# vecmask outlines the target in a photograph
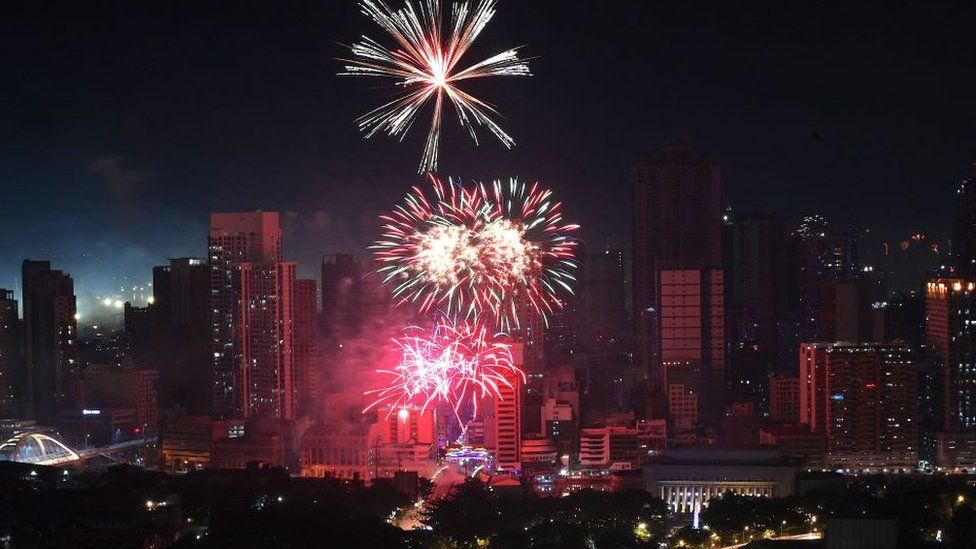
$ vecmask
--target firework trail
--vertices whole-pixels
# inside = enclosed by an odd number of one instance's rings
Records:
[[[517,49],[510,49],[463,68],[458,68],[461,59],[494,16],[497,0],[477,0],[452,3],[448,25],[444,25],[440,0],[406,0],[404,8],[394,10],[383,0],[362,0],[360,5],[363,13],[374,20],[395,42],[395,46],[389,48],[366,36],[350,47],[354,59],[343,60],[346,64],[342,76],[380,77],[394,79],[403,92],[395,98],[357,119],[357,124],[368,139],[381,132],[402,141],[421,110],[432,100],[433,114],[419,168],[421,174],[437,169],[442,117],[447,100],[454,108],[461,126],[468,130],[472,139],[478,144],[477,127],[485,127],[507,148],[514,146],[514,140],[492,119],[499,114],[493,106],[461,90],[458,85],[466,80],[503,76],[531,76],[527,63],[519,58]]]
[[[544,321],[562,304],[560,295],[573,293],[570,285],[575,279],[577,241],[569,235],[579,227],[564,222],[560,203],[553,200],[552,192],[536,184],[528,185],[516,179],[467,186],[450,180],[446,183],[430,175],[432,193],[429,197],[421,188],[415,187],[390,215],[383,216],[384,234],[371,248],[382,265],[379,269],[387,282],[394,285],[393,296],[401,303],[416,303],[422,313],[441,307],[446,313],[481,321],[503,330],[519,327],[519,310],[529,308],[538,312]]]
[[[460,424],[466,423],[461,417],[461,409],[469,402],[476,416],[478,403],[483,398],[502,398],[500,392],[503,387],[515,388],[513,381],[525,380],[525,373],[514,364],[510,346],[489,333],[486,327],[465,321],[453,322],[441,316],[430,331],[415,326],[407,329],[403,336],[394,340],[400,352],[400,359],[394,369],[376,371],[390,380],[384,388],[368,391],[375,399],[364,411],[390,405],[390,412],[410,406],[419,406],[422,414],[432,403],[443,401],[451,406]]]

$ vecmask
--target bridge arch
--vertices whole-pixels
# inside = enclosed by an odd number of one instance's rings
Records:
[[[57,465],[79,460],[80,456],[72,449],[60,441],[45,433],[31,432],[20,433],[0,444],[0,461],[10,461],[40,465]]]

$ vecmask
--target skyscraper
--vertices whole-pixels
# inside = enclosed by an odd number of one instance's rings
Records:
[[[24,260],[22,268],[26,363],[28,398],[27,415],[41,422],[49,423],[55,419],[59,409],[80,407],[80,373],[77,361],[77,343],[76,303],[72,278],[64,272],[51,269],[49,261]]]
[[[661,272],[665,270],[678,271],[690,269],[706,270],[710,273],[721,268],[722,260],[721,242],[722,188],[720,169],[712,160],[695,152],[687,143],[671,144],[661,153],[644,159],[632,169],[635,214],[634,225],[634,311],[638,362],[646,369],[659,390],[663,389],[661,334]]]
[[[214,357],[212,347],[210,297],[210,267],[205,260],[197,258],[176,258],[170,260],[168,265],[154,267],[153,272],[153,302],[149,307],[153,333],[152,338],[153,358],[143,365],[159,371],[159,396],[161,405],[167,407],[177,404],[184,406],[190,414],[210,413],[212,402],[211,368]]]
[[[271,401],[271,387],[263,386],[255,391],[244,385],[253,382],[271,384],[282,372],[270,373],[267,369],[278,362],[277,355],[281,335],[278,331],[280,296],[278,285],[282,274],[294,274],[293,268],[280,273],[278,266],[281,260],[281,231],[278,212],[260,212],[211,214],[209,240],[211,323],[213,362],[212,372],[213,412],[219,418],[246,417],[255,405],[260,410],[278,410],[278,403]],[[262,360],[261,366],[254,372],[254,364],[246,361],[256,359],[259,354]],[[258,327],[249,322],[252,316],[264,325]],[[249,311],[250,305],[260,306],[260,311]],[[261,328],[274,331],[261,334]]]
[[[608,247],[598,252],[586,254],[583,276],[583,293],[585,325],[584,329],[588,340],[600,338],[619,338],[625,331],[626,316],[625,301],[625,277],[623,251]]]
[[[317,281],[310,279],[300,279],[295,281],[294,310],[294,381],[296,406],[296,417],[311,413],[313,410],[312,405],[315,400],[316,373],[313,369],[313,360],[315,353],[316,332],[317,288]]]
[[[17,302],[14,298],[14,292],[0,287],[0,417],[14,417],[18,415],[16,410],[17,400],[16,390],[22,384],[18,378],[20,371],[20,326]]]
[[[943,386],[942,394],[945,431],[952,433],[976,433],[976,290],[976,279],[966,278],[932,278],[926,284],[926,343],[931,353],[930,360],[941,369]]]
[[[726,222],[726,239],[727,291],[729,300],[728,331],[730,347],[728,377],[733,401],[750,401],[764,410],[768,375],[776,371],[795,371],[796,349],[787,344],[791,327],[787,313],[788,291],[786,233],[782,221],[775,215],[764,213],[736,216]]]
[[[486,445],[493,454],[496,467],[508,471],[517,471],[521,469],[522,407],[522,380],[520,376],[510,373],[505,373],[508,384],[499,385],[499,397],[489,403],[485,421]],[[524,345],[515,343],[512,347],[513,361],[516,366],[524,367]]]
[[[805,343],[801,345],[800,423],[809,426],[814,433],[826,435],[828,464],[837,467],[909,467],[917,461],[919,413],[917,401],[918,379],[918,364],[914,351],[907,345],[877,343]]]
[[[239,263],[233,288],[236,298],[234,350],[236,367],[234,381],[236,397],[235,407],[240,418],[261,415],[282,419],[295,419],[297,412],[294,353],[294,303],[295,263],[269,263]]]
[[[951,248],[955,266],[959,272],[969,275],[976,273],[976,176],[971,176],[962,181],[957,190],[956,213],[954,221]]]
[[[684,385],[684,391],[699,389],[703,398],[698,399],[699,413],[714,416],[720,412],[724,402],[722,391],[725,379],[724,286],[724,273],[722,269],[658,269],[659,295],[657,299],[659,324],[659,351],[661,359],[660,381],[669,401],[675,393],[670,385]],[[688,372],[694,371],[701,377],[697,380],[689,379]],[[671,371],[676,368],[681,370],[680,374]],[[674,379],[681,379],[679,383],[673,383]]]

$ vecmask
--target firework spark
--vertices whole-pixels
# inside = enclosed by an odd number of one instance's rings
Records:
[[[579,226],[563,222],[560,203],[553,200],[551,191],[536,184],[528,185],[515,179],[465,187],[454,181],[443,182],[431,175],[433,194],[429,199],[422,189],[415,187],[391,215],[384,216],[384,236],[372,247],[382,266],[379,270],[394,287],[393,293],[400,303],[415,302],[423,313],[439,306],[449,314],[456,314],[469,319],[480,319],[504,330],[519,326],[519,308],[528,307],[539,312],[544,320],[561,305],[560,294],[571,294],[577,241],[569,236]]]
[[[404,90],[402,94],[359,118],[356,123],[367,138],[381,132],[402,141],[421,110],[433,100],[432,119],[419,169],[423,173],[437,170],[442,117],[446,98],[454,108],[461,126],[468,130],[473,140],[478,143],[477,127],[485,127],[507,148],[514,146],[514,139],[492,119],[499,114],[493,106],[459,89],[458,84],[466,80],[503,76],[531,76],[527,63],[519,58],[518,49],[509,49],[465,68],[459,68],[459,62],[494,16],[497,0],[478,0],[453,3],[449,23],[444,28],[440,0],[406,0],[405,7],[395,11],[382,0],[362,0],[360,9],[394,39],[396,45],[391,49],[366,36],[350,47],[354,59],[345,60],[345,70],[339,75],[391,78]]]
[[[365,410],[389,406],[391,411],[411,406],[419,406],[422,414],[434,402],[445,402],[451,406],[459,422],[463,424],[462,410],[469,402],[475,415],[481,398],[502,398],[501,390],[505,387],[514,388],[519,379],[524,383],[525,375],[514,363],[509,345],[490,335],[486,327],[465,321],[451,322],[442,316],[430,331],[417,327],[408,328],[402,337],[394,340],[399,350],[400,358],[396,367],[390,370],[377,370],[379,374],[391,378],[385,388],[368,391],[375,399]]]

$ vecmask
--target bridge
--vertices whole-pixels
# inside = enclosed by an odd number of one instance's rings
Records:
[[[127,449],[154,443],[158,440],[154,437],[136,439],[110,445],[80,450],[73,449],[61,441],[44,432],[22,432],[0,444],[0,461],[9,461],[39,465],[48,465],[53,466],[64,465],[85,460],[98,456],[108,457],[113,453]]]

